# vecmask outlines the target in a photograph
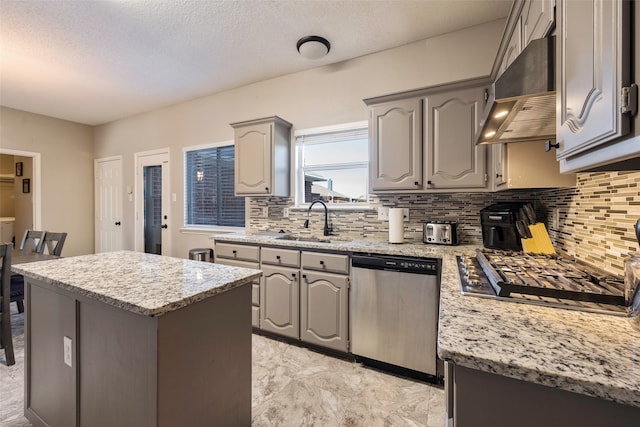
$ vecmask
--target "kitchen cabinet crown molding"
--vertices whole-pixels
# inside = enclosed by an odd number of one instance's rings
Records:
[[[491,83],[489,75],[444,83],[432,86],[406,91],[390,94],[367,98],[362,101],[368,106],[389,102],[413,98],[418,98],[439,93],[487,85]]]

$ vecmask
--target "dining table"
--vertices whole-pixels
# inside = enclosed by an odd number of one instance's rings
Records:
[[[34,253],[26,253],[18,249],[14,249],[12,253],[11,265],[23,264],[28,263],[49,260],[56,259],[60,258],[60,256],[48,254]]]

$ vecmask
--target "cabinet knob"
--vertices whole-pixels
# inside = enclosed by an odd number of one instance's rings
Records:
[[[293,280],[297,279],[296,278],[296,273],[292,273],[291,275]]]
[[[322,261],[319,261],[320,265],[324,266],[325,265],[324,261],[320,260]]]
[[[427,183],[428,185],[432,185],[432,181],[430,180],[428,180]]]
[[[419,181],[415,181],[414,184],[415,186],[419,186],[420,185]]]
[[[304,279],[308,278],[307,277],[306,274],[303,274],[302,277]]]
[[[232,252],[234,255],[238,253],[237,252],[236,250],[232,250]]]
[[[119,221],[115,222],[116,227],[117,226],[120,226],[122,224],[120,223],[122,222]]]
[[[496,178],[502,178],[503,175],[499,173],[496,173]]]
[[[269,192],[267,191],[269,191],[269,187],[265,187],[265,191]]]
[[[278,254],[276,257],[277,260],[280,260],[281,258]]]

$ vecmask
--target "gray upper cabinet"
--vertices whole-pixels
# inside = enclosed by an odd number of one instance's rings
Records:
[[[395,190],[414,190],[422,188],[422,101],[418,98],[404,99],[372,106],[369,111],[370,135],[370,187],[372,192]]]
[[[290,132],[292,124],[278,117],[274,116],[267,118],[231,124],[235,133],[235,194],[239,196],[275,196],[288,197],[290,190],[289,172],[290,156]]]
[[[481,145],[475,145],[475,136],[479,126],[480,116],[483,109],[486,87],[473,87],[429,95],[425,98],[426,148],[425,158],[427,173],[427,189],[457,189],[480,188],[486,187],[486,147]]]
[[[516,23],[513,31],[507,43],[503,58],[500,67],[499,72],[501,75],[515,59],[519,55],[523,48],[522,38],[521,23],[521,17]]]
[[[554,13],[554,6],[555,0],[530,0],[525,2],[521,14],[521,19],[522,37],[525,47],[532,40],[545,37],[553,27],[555,18]]]
[[[630,2],[622,1],[600,0],[592,1],[570,0],[558,1],[556,26],[557,38],[557,141],[560,145],[557,154],[563,171],[584,169],[635,153],[639,153],[638,144],[626,153],[624,148],[618,149],[608,143],[630,133],[631,115],[623,113],[624,107],[622,93],[624,87],[629,86],[631,77],[630,50]]]
[[[494,191],[506,188],[507,178],[508,173],[507,166],[507,144],[492,144],[491,148],[492,166],[492,171],[493,187]]]

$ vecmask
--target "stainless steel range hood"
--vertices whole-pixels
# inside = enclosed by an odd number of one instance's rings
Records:
[[[555,139],[556,131],[555,63],[555,36],[533,40],[495,82],[492,88],[485,111],[485,118],[481,123],[480,131],[476,134],[476,144],[486,144],[529,141],[547,139]]]

